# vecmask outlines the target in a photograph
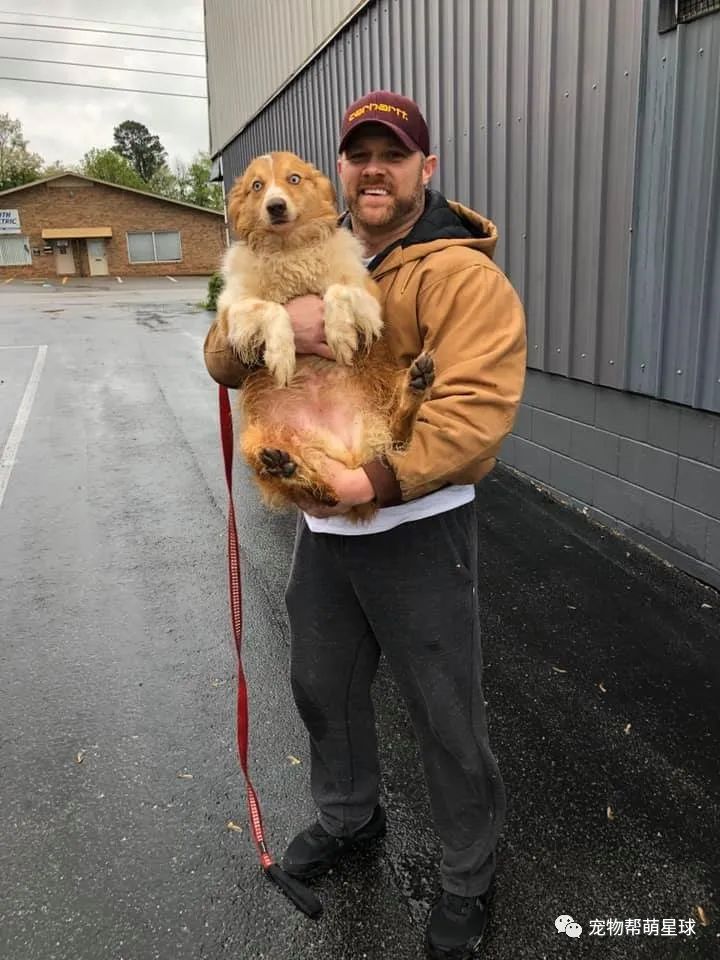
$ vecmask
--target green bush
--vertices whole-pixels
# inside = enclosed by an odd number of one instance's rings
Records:
[[[224,285],[224,281],[221,273],[216,272],[211,275],[208,284],[208,293],[207,298],[203,305],[206,310],[213,312],[217,311],[217,301]]]

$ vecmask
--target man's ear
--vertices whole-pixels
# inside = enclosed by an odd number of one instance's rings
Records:
[[[426,187],[437,170],[438,162],[438,157],[435,155],[429,155],[424,159],[422,173],[423,183]]]

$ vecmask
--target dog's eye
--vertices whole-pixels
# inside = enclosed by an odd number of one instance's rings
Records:
[[[296,184],[300,183],[301,179],[300,175],[296,174],[292,174],[288,176],[288,182],[292,184]]]
[[[255,192],[260,191],[263,187],[263,183],[259,180],[255,180],[252,184],[252,190],[257,191]]]

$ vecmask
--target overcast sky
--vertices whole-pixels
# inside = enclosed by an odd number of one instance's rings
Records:
[[[55,0],[52,4],[38,0],[0,0],[0,21],[16,21],[13,26],[0,22],[0,76],[86,83],[118,87],[206,95],[203,29],[203,0],[123,0]],[[77,164],[88,149],[112,146],[114,127],[125,120],[138,120],[159,136],[172,164],[176,158],[189,162],[198,150],[208,150],[208,123],[206,100],[15,82],[0,79],[0,111],[20,120],[29,149],[40,154],[47,163]],[[130,67],[202,75],[201,80],[115,70],[111,67]],[[138,33],[142,36],[40,28],[40,23]],[[202,55],[185,56],[106,49],[91,44],[146,48]],[[9,56],[102,65],[104,69],[9,60]],[[88,42],[89,46],[74,46],[54,43],[28,42],[19,38]],[[202,42],[174,42],[144,34],[193,38]],[[119,23],[104,24],[63,18],[88,18]],[[20,26],[17,22],[32,23],[37,26]]]

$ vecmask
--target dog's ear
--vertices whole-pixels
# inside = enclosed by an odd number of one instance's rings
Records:
[[[323,200],[329,204],[337,212],[337,197],[335,189],[330,179],[315,167],[312,167],[313,175],[313,179],[317,187],[319,193]]]
[[[233,186],[228,194],[227,210],[230,223],[234,228],[245,193],[243,187],[243,177],[241,176],[235,179]]]
[[[247,185],[246,181],[248,176],[247,172],[242,176],[237,177],[228,195],[228,217],[234,233],[240,239],[246,239],[249,228],[249,223],[247,219],[247,211],[245,207],[245,202],[247,198]]]

